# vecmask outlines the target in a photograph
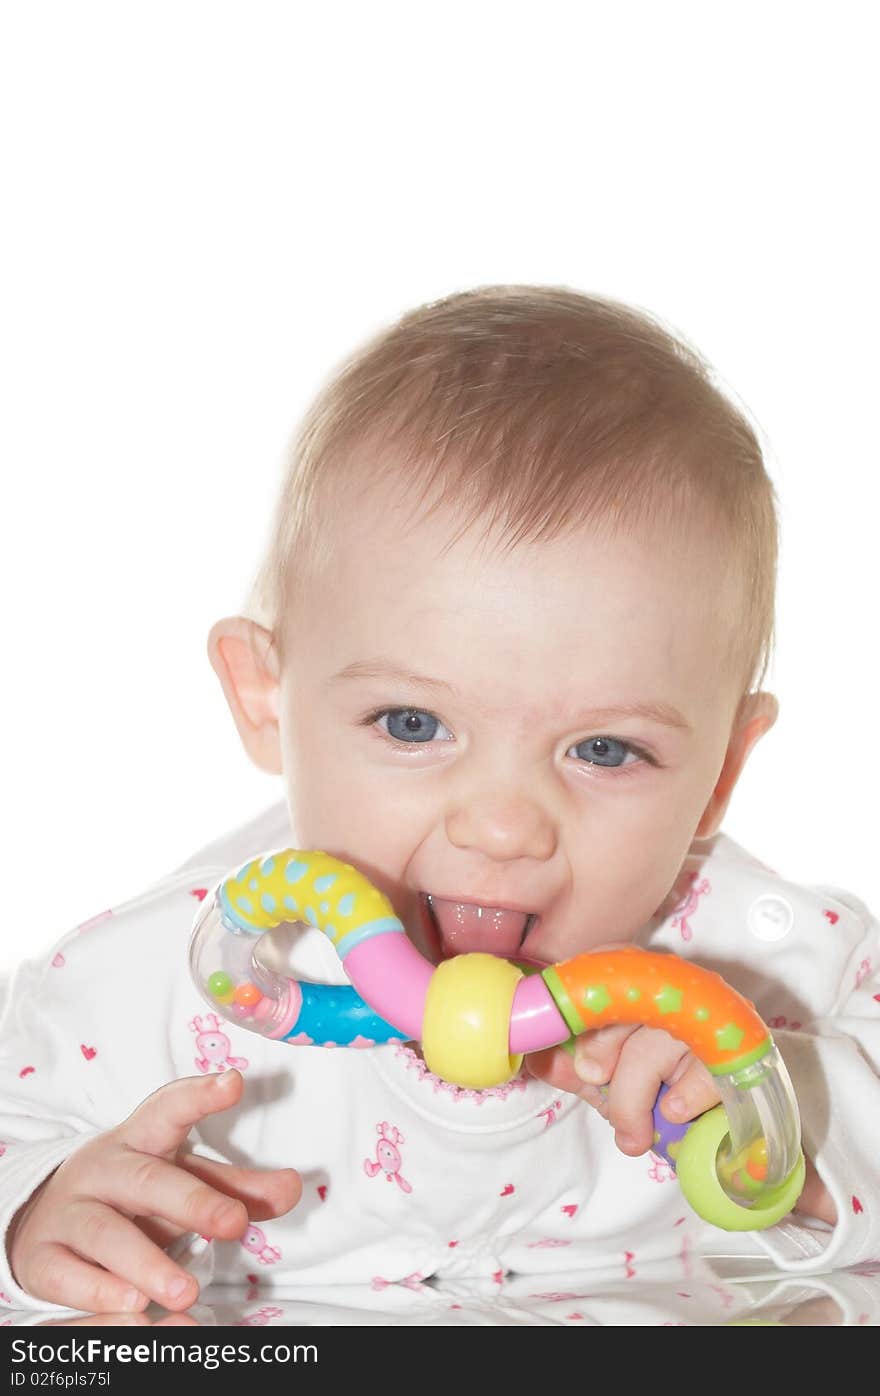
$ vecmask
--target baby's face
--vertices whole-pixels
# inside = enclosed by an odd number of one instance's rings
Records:
[[[293,827],[301,848],[320,848],[361,868],[389,897],[415,943],[432,959],[473,949],[550,964],[610,940],[630,940],[657,911],[677,876],[723,765],[739,693],[724,671],[724,635],[712,621],[721,583],[711,546],[663,547],[663,539],[602,541],[587,529],[554,541],[519,545],[506,555],[474,531],[446,548],[460,521],[448,512],[414,523],[397,510],[390,489],[376,487],[367,498],[341,505],[328,581],[298,602],[285,630],[288,658],[279,693],[282,755]]]

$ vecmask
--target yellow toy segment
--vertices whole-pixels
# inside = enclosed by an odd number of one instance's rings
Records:
[[[511,1056],[509,1049],[511,1010],[514,994],[523,973],[510,963],[488,954],[476,952],[458,956],[441,963],[433,973],[426,998],[422,1037],[424,1059],[430,1070],[444,1079],[462,1086],[481,1089],[505,1083],[517,1073],[522,1063],[522,1055]]]
[[[391,903],[360,871],[321,851],[304,851],[287,848],[254,859],[224,881],[222,889],[237,917],[254,929],[268,930],[283,922],[300,921],[310,923],[323,931],[343,956],[347,934],[375,921],[396,917]]]

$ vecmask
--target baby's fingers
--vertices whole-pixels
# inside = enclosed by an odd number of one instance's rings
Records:
[[[293,1169],[267,1170],[244,1168],[189,1153],[180,1155],[178,1159],[179,1166],[219,1191],[244,1203],[249,1219],[258,1221],[280,1216],[291,1210],[300,1201],[302,1184],[299,1174]]]
[[[65,1246],[54,1242],[43,1242],[29,1248],[16,1274],[17,1281],[32,1297],[90,1313],[137,1312],[147,1307],[147,1297],[125,1278],[102,1269],[75,1254]]]
[[[249,1218],[244,1203],[219,1191],[185,1169],[158,1157],[123,1148],[101,1158],[100,1164],[90,1175],[90,1194],[124,1213],[159,1219],[185,1231],[225,1239],[237,1239],[246,1230]]]
[[[581,1094],[582,1082],[575,1072],[574,1057],[560,1046],[526,1054],[525,1065],[531,1075],[556,1089],[576,1094]]]
[[[689,1057],[688,1049],[663,1030],[640,1028],[624,1043],[608,1092],[609,1120],[615,1130],[617,1147],[626,1155],[636,1156],[646,1152],[652,1144],[654,1131],[652,1113],[661,1085],[674,1077],[684,1057]]]
[[[689,1052],[681,1060],[678,1065],[667,1079],[670,1088],[661,1105],[661,1113],[673,1123],[680,1124],[694,1119],[718,1103],[720,1098],[716,1082],[706,1067]]]
[[[90,1199],[75,1200],[65,1210],[59,1238],[71,1249],[88,1261],[93,1261],[140,1292],[143,1303],[123,1307],[145,1307],[148,1298],[172,1309],[187,1307],[198,1298],[199,1288],[197,1281],[148,1238],[135,1223],[108,1206]]]
[[[574,1058],[574,1068],[581,1082],[594,1087],[608,1083],[613,1075],[624,1044],[639,1028],[639,1024],[614,1024],[583,1034],[576,1039]]]
[[[158,1089],[138,1106],[113,1132],[132,1149],[151,1154],[173,1156],[185,1140],[190,1130],[206,1116],[236,1104],[242,1095],[243,1079],[238,1071],[229,1070],[215,1076],[178,1078]]]

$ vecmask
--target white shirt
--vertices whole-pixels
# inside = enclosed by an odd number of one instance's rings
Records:
[[[239,1065],[246,1085],[239,1106],[206,1118],[191,1137],[201,1155],[255,1167],[296,1167],[303,1180],[303,1199],[287,1216],[255,1224],[240,1243],[182,1238],[173,1254],[204,1283],[251,1283],[372,1285],[472,1275],[502,1286],[508,1276],[619,1268],[621,1278],[675,1257],[684,1279],[696,1254],[748,1255],[801,1274],[866,1263],[880,1255],[880,930],[863,903],[839,890],[796,886],[780,877],[723,835],[693,845],[677,885],[681,901],[642,930],[638,944],[669,950],[717,971],[758,1006],[790,1070],[802,1113],[804,1145],[833,1197],[839,1220],[834,1230],[794,1217],[765,1232],[729,1234],[692,1214],[670,1170],[650,1153],[634,1160],[617,1151],[610,1126],[586,1103],[526,1076],[484,1093],[439,1082],[410,1048],[395,1043],[362,1051],[296,1046],[269,1040],[221,1020],[229,1054],[200,1052],[196,1039],[210,1012],[188,974],[189,931],[202,896],[246,857],[295,844],[284,803],[219,839],[145,893],[75,928],[44,956],[19,967],[9,991],[0,1034],[0,1225],[2,1232],[35,1187],[84,1140],[118,1124],[148,1095],[170,1079]],[[330,943],[310,928],[296,944],[291,968],[303,978],[344,983],[345,976]],[[10,1274],[4,1248],[0,1263],[0,1302],[15,1308],[59,1308],[24,1294]]]

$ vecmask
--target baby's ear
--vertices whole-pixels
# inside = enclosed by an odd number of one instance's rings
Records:
[[[280,671],[272,634],[252,620],[241,616],[222,619],[213,625],[209,633],[207,646],[209,660],[219,679],[244,747],[255,766],[270,774],[282,774],[282,766],[279,730]]]
[[[694,834],[695,838],[703,839],[712,837],[718,830],[726,813],[731,796],[749,755],[756,743],[775,723],[779,707],[776,697],[766,691],[745,695],[739,706],[732,730],[723,766],[715,787]]]

